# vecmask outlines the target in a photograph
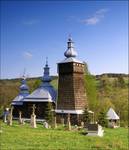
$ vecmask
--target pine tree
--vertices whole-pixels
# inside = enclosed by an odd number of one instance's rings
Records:
[[[102,111],[101,111],[98,116],[98,124],[99,124],[104,127],[107,127],[107,122],[108,124],[107,119],[106,112]]]
[[[83,116],[83,120],[85,125],[88,125],[90,122],[90,118],[89,113],[87,107],[84,109]]]
[[[47,107],[46,105],[45,115],[45,119],[48,123],[48,124],[52,125],[54,117],[53,107],[51,102],[48,102]]]

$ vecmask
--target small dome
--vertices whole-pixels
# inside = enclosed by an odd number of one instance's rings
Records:
[[[26,83],[26,80],[24,78],[21,83],[23,84],[20,86],[20,90],[23,90],[21,91],[25,90],[29,90],[29,88]]]
[[[74,44],[72,43],[74,43],[71,38],[69,38],[67,44],[68,44],[68,48],[65,52],[64,54],[67,58],[72,57],[76,57],[77,55],[77,53],[74,48]]]

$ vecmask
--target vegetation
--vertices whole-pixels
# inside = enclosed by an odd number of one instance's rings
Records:
[[[106,112],[103,111],[99,113],[98,120],[98,124],[99,124],[103,127],[107,127],[108,123],[106,117],[107,119]]]
[[[95,112],[95,119],[97,122],[99,113],[103,111],[105,112],[111,107],[115,110],[118,115],[120,115],[121,120],[120,121],[122,126],[127,126],[128,124],[128,87],[129,85],[128,80],[128,76],[126,75],[127,76],[120,74],[105,74],[98,76],[92,76],[88,70],[88,66],[87,65],[85,71],[86,69],[85,81],[86,89],[88,104],[90,110]],[[19,87],[21,83],[21,79],[14,79],[10,80],[0,80],[0,112],[1,114],[5,107],[9,107],[12,100],[16,97],[19,92]],[[40,85],[41,81],[41,78],[31,78],[26,80],[31,92]],[[53,79],[51,83],[57,90],[58,87],[58,77],[53,77]]]
[[[46,129],[42,127],[44,126],[40,124],[39,123],[35,129],[30,127],[30,124],[20,125],[16,121],[14,124],[14,121],[12,126],[7,126],[6,124],[2,123],[1,124],[1,131],[2,129],[1,136],[1,149],[4,150],[8,150],[6,149],[13,150],[29,150],[27,149],[36,150],[111,150],[109,149],[116,150],[127,150],[128,148],[128,129],[124,128],[111,129],[105,128],[104,131],[104,137],[93,137],[87,136],[85,135],[85,131],[82,130],[78,131],[66,131],[64,127],[60,127],[59,125],[57,129]]]
[[[94,76],[90,75],[91,74],[86,74],[85,77],[85,82],[86,92],[87,96],[88,104],[89,109],[95,112],[97,111],[98,102],[97,97],[97,89],[96,84],[97,84]]]
[[[54,113],[52,109],[53,109],[52,104],[53,103],[48,102],[45,112],[45,118],[48,123],[48,124],[52,125],[54,117]]]
[[[86,126],[87,125],[88,125],[89,122],[90,124],[90,118],[89,113],[87,107],[86,107],[83,114],[83,120]]]

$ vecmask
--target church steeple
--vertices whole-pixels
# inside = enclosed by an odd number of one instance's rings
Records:
[[[65,57],[69,58],[70,57],[76,57],[77,55],[77,53],[74,48],[74,42],[72,40],[71,35],[68,39],[67,45],[67,49],[64,54],[65,56]]]
[[[48,58],[46,58],[46,63],[44,68],[44,72],[43,79],[42,77],[43,82],[50,82],[51,81],[51,77],[49,75],[49,69],[50,69],[48,65]]]

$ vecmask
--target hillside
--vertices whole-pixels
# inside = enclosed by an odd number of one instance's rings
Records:
[[[97,113],[104,109],[106,112],[109,107],[113,107],[119,115],[121,115],[122,120],[121,120],[121,124],[123,124],[122,122],[126,122],[127,125],[128,107],[128,75],[120,74],[101,74],[103,75],[91,76],[90,79],[87,75],[86,78],[86,89],[88,97],[88,102],[90,109],[96,112],[96,116],[97,118]],[[1,111],[6,107],[8,107],[13,99],[16,97],[19,91],[19,87],[21,83],[21,79],[7,79],[3,80],[0,80],[0,101]],[[30,89],[30,93],[31,92],[39,86],[41,82],[41,77],[37,77],[39,78],[31,78],[27,79],[27,83]],[[58,87],[58,78],[57,76],[53,76],[52,84],[57,90]]]
[[[70,131],[66,130],[66,127],[63,127],[58,125],[58,128],[54,129],[47,129],[43,128],[43,125],[39,124],[37,124],[37,128],[34,129],[29,126],[31,125],[27,123],[23,126],[18,124],[18,122],[13,121],[13,125],[12,126],[8,126],[2,122],[1,123],[1,131],[2,129],[1,138],[1,149],[20,150],[29,150],[27,149],[36,150],[127,150],[128,148],[128,129],[126,128],[118,128],[116,129],[104,128],[104,135],[102,138],[98,137],[94,137],[88,136],[85,135],[86,131],[85,130],[75,131],[77,130]]]

